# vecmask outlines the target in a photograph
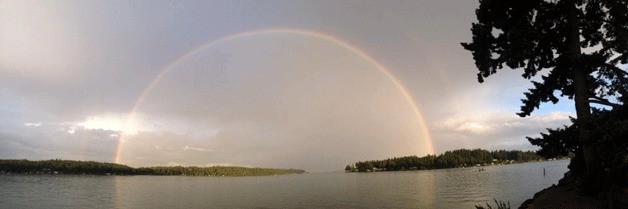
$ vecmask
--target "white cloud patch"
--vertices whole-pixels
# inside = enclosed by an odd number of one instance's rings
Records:
[[[39,127],[43,124],[39,123],[24,123],[24,126],[31,127]]]
[[[197,151],[206,152],[210,152],[213,150],[209,149],[202,148],[196,147],[192,147],[185,145],[182,149],[185,151]]]
[[[554,127],[557,124],[564,125],[570,122],[569,118],[575,116],[571,113],[565,112],[553,112],[541,115],[534,115],[523,118],[513,114],[496,113],[485,113],[486,117],[475,117],[471,115],[464,115],[456,117],[452,117],[442,122],[436,124],[435,130],[454,130],[462,132],[477,134],[488,134],[516,128],[532,128],[550,126],[546,128]]]
[[[456,130],[464,132],[470,132],[479,133],[483,132],[488,131],[490,127],[488,127],[479,123],[473,122],[467,122],[469,123],[464,123],[456,128],[454,129]]]
[[[534,115],[522,118],[514,114],[510,114],[494,112],[492,113],[485,113],[486,117],[476,117],[477,115],[462,114],[456,117],[451,117],[436,124],[433,128],[433,132],[435,137],[443,139],[455,139],[462,142],[463,147],[451,146],[447,149],[468,148],[513,149],[517,148],[522,149],[536,149],[536,147],[531,146],[525,137],[528,136],[538,136],[540,132],[545,132],[547,128],[554,128],[571,124],[569,117],[573,117],[573,114],[568,112],[552,112],[540,115]]]
[[[120,116],[108,115],[104,115],[100,116],[92,116],[88,117],[86,121],[83,122],[78,124],[79,125],[84,127],[87,129],[96,129],[109,130],[120,131],[124,129],[125,128],[125,124],[126,119]]]

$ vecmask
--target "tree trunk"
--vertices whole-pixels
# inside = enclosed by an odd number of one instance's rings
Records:
[[[587,81],[588,73],[582,66],[580,63],[581,51],[580,33],[578,25],[578,19],[577,17],[578,11],[574,1],[570,6],[567,22],[569,29],[569,33],[566,40],[568,46],[571,69],[573,73],[575,105],[577,116],[576,122],[579,130],[579,142],[582,147],[586,169],[588,175],[595,175],[599,169],[597,157],[592,138],[588,129],[588,123],[591,117],[588,86]]]

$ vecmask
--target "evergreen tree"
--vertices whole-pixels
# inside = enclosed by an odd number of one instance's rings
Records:
[[[591,113],[591,102],[615,108],[627,103],[628,99],[628,74],[624,68],[628,61],[628,0],[556,0],[550,1],[540,0],[518,1],[490,0],[480,0],[480,7],[476,10],[477,22],[472,24],[473,39],[471,43],[462,43],[463,47],[472,52],[478,70],[478,81],[483,82],[488,77],[504,67],[523,70],[522,76],[526,79],[536,78],[541,73],[540,81],[532,81],[533,87],[525,95],[519,116],[529,116],[541,103],[550,101],[556,103],[560,99],[554,92],[560,92],[560,96],[575,100],[579,137],[578,142],[582,149],[587,173],[593,175],[601,169],[595,147],[598,141],[588,130]]]
[[[390,158],[385,160],[362,161],[355,163],[355,167],[345,166],[345,172],[348,168],[353,172],[388,171],[411,170],[419,170],[445,168],[467,167],[474,166],[478,164],[485,165],[496,163],[504,163],[517,162],[526,162],[542,160],[543,158],[535,152],[529,151],[520,151],[516,150],[508,151],[503,150],[490,152],[486,150],[478,149],[471,150],[465,149],[449,151],[437,156],[433,155],[428,155],[423,157],[411,156]]]

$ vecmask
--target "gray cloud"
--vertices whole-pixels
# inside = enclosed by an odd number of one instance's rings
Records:
[[[512,148],[533,149],[523,137],[569,122],[565,115],[572,111],[566,102],[554,107],[545,106],[536,116],[521,119],[515,116],[522,93],[530,85],[515,72],[502,72],[478,85],[471,55],[460,47],[459,42],[470,41],[469,29],[477,2],[410,1],[402,2],[271,1],[257,6],[251,2],[72,2],[62,5],[26,1],[0,3],[0,112],[0,158],[60,158],[113,161],[119,136],[125,134],[122,161],[134,166],[231,164],[242,165],[304,168],[311,171],[335,170],[355,161],[409,155],[422,155],[429,152],[421,125],[405,98],[383,74],[358,56],[330,42],[306,36],[279,34],[245,37],[213,46],[175,66],[148,94],[136,113],[137,118],[130,118],[129,112],[142,92],[164,67],[197,46],[233,33],[266,28],[296,28],[322,32],[338,37],[359,48],[386,66],[408,89],[427,121],[437,153],[456,148]]]
[[[111,162],[115,153],[115,146],[117,143],[117,137],[118,132],[102,130],[92,130],[79,127],[72,127],[61,125],[43,125],[39,127],[27,126],[24,128],[14,128],[9,132],[0,132],[0,149],[1,151],[0,158],[52,159],[59,158],[77,160],[94,160]],[[68,132],[72,128],[72,133]]]
[[[136,136],[128,139],[128,146],[135,146],[126,153],[129,164],[136,164],[133,157],[139,150],[149,150],[153,148],[183,155],[203,155],[192,159],[204,159],[204,161],[191,161],[186,157],[177,163],[207,164],[214,161],[256,165],[304,167],[313,170],[330,170],[359,159],[391,157],[397,155],[424,155],[429,151],[420,131],[420,124],[413,114],[410,104],[393,83],[376,68],[358,56],[327,41],[285,34],[281,35],[271,35],[235,41],[200,54],[174,68],[148,94],[138,111],[138,122],[156,123],[172,134],[159,135],[159,144],[152,144],[155,137]],[[196,63],[207,63],[216,50],[230,48],[231,58],[223,70],[215,70]],[[200,153],[183,152],[176,147],[198,147],[212,152]],[[301,48],[287,50],[276,42],[303,44]],[[222,76],[222,82],[212,82],[216,76]],[[141,156],[139,160],[156,158]],[[200,144],[190,145],[183,142],[195,142]],[[265,54],[271,52],[272,56]]]

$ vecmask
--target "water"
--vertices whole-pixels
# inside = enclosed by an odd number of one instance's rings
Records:
[[[34,175],[0,175],[0,208],[474,208],[473,206],[497,199],[507,201],[515,208],[538,191],[557,182],[567,170],[568,161],[552,161],[546,162],[484,167],[485,171],[479,171],[475,168],[445,169],[441,170],[365,173],[320,173],[296,175],[256,177],[195,177],[173,176],[88,176]],[[542,174],[546,168],[546,176]]]

